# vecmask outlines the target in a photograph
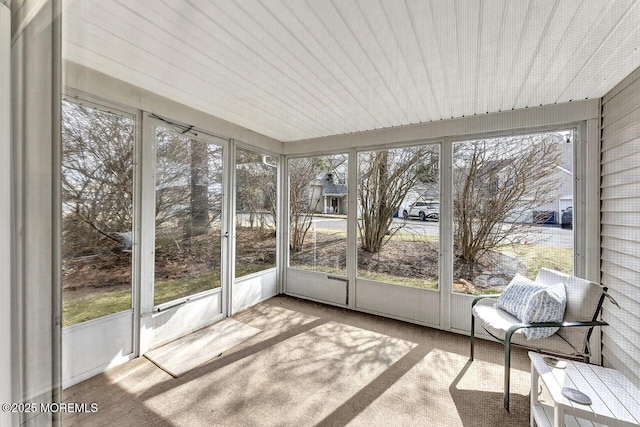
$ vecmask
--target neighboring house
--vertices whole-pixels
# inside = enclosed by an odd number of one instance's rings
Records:
[[[514,213],[507,218],[507,222],[541,222],[559,224],[561,219],[562,211],[573,205],[573,144],[559,141],[558,146],[562,153],[562,163],[556,167],[556,172],[548,179],[553,179],[558,181],[559,185],[553,195],[553,201],[536,207],[528,211],[519,213]],[[553,216],[548,214],[553,211]]]
[[[316,206],[315,211],[318,213],[347,214],[347,188],[345,184],[340,183],[334,172],[323,172],[320,176],[310,183],[309,196],[310,194],[310,206]]]

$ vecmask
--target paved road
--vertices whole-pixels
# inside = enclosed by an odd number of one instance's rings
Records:
[[[562,247],[569,248],[573,247],[573,230],[562,229],[558,226],[533,226],[527,232],[525,236],[514,236],[513,240],[522,243],[536,244],[553,247]],[[435,221],[430,221],[410,220],[394,219],[394,226],[404,226],[403,232],[416,234],[437,236],[439,232],[439,223]],[[346,219],[342,218],[320,217],[315,217],[313,221],[316,227],[321,228],[335,230],[346,230]]]

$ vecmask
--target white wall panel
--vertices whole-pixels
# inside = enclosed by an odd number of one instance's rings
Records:
[[[438,327],[440,323],[440,296],[439,292],[404,286],[393,285],[365,280],[358,279],[356,283],[355,307],[358,309],[383,315],[422,323]]]
[[[216,322],[222,318],[222,299],[221,292],[215,292],[204,296],[196,297],[192,300],[178,306],[159,312],[142,315],[140,338],[141,354],[149,350],[160,346]]]
[[[625,116],[631,112],[633,112],[639,108],[636,102],[637,97],[640,96],[640,80],[636,80],[624,89],[625,93],[625,96],[613,104],[609,106],[607,116],[603,118],[603,127],[608,127],[614,122]]]
[[[232,313],[245,309],[269,298],[277,295],[277,270],[273,269],[268,271],[254,274],[247,277],[240,278],[235,280],[231,293],[232,297]]]
[[[347,283],[343,281],[329,279],[330,275],[324,273],[288,268],[286,274],[286,293],[296,296],[342,305],[346,305],[347,301]]]
[[[461,294],[453,293],[451,297],[451,330],[469,335],[471,327],[471,305],[474,298],[473,296]],[[493,340],[480,325],[480,322],[476,321],[475,326],[475,336],[486,339]]]
[[[68,387],[112,367],[130,360],[133,354],[133,312],[130,310],[78,324],[64,329],[62,335],[63,348],[62,353],[63,386]]]
[[[603,356],[606,364],[622,371],[634,381],[640,384],[640,288],[640,186],[636,185],[640,182],[640,95],[640,69],[638,69],[604,97],[602,108],[602,147],[601,184],[602,188],[601,211],[601,246],[602,250],[601,281],[620,305],[620,309],[609,303],[605,303],[603,317],[611,325],[602,329]]]

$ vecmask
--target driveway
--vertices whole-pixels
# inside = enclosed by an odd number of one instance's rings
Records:
[[[573,248],[573,230],[559,228],[560,226],[537,225],[531,227],[525,236],[514,236],[512,240],[523,243],[543,245],[543,246]],[[407,220],[406,222],[402,219],[394,218],[393,222],[393,226],[401,226],[404,224],[403,232],[431,236],[438,236],[439,232],[439,222],[433,221]],[[331,230],[346,230],[346,218],[336,217],[315,217],[313,221],[316,227]]]

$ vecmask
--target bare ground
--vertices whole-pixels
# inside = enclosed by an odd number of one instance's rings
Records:
[[[100,254],[65,258],[63,265],[63,290],[78,297],[88,294],[131,286],[131,253],[122,251],[116,244],[110,246],[106,243]],[[374,254],[358,249],[358,268],[367,272],[412,279],[438,282],[439,250],[437,241],[390,240],[379,253]],[[219,267],[219,233],[212,232],[206,235],[195,237],[189,241],[177,242],[172,239],[160,244],[156,250],[156,277],[169,280],[195,276]],[[454,291],[474,294],[489,289],[502,289],[519,269],[518,260],[496,252],[488,252],[476,264],[466,264],[458,258],[454,263]],[[344,235],[334,235],[327,233],[318,233],[307,237],[308,242],[299,253],[292,254],[291,261],[292,266],[310,265],[341,270],[346,268],[346,240]],[[237,229],[237,265],[241,267],[268,268],[275,265],[275,236],[272,231],[246,228]]]
[[[100,240],[99,245],[91,250],[94,254],[79,256],[66,256],[63,261],[62,274],[63,290],[67,296],[80,297],[86,295],[131,287],[132,276],[131,252],[123,251],[121,245],[105,238]],[[197,276],[220,268],[220,231],[213,230],[210,233],[181,241],[170,238],[159,239],[155,252],[155,275],[156,279],[171,280]],[[267,268],[275,265],[275,234],[268,230],[237,228],[237,263],[241,266],[252,265],[257,269],[261,266]]]
[[[378,254],[373,254],[358,248],[358,270],[404,278],[437,282],[439,266],[439,249],[437,241],[415,239],[417,240],[389,240]],[[502,290],[521,267],[516,259],[497,252],[486,252],[476,263],[468,264],[457,258],[454,263],[454,291],[472,294],[483,293],[490,290]],[[292,255],[291,264],[295,266],[311,266],[346,270],[346,240],[344,235],[323,233],[317,233],[314,238],[307,237],[307,242],[300,252]]]

